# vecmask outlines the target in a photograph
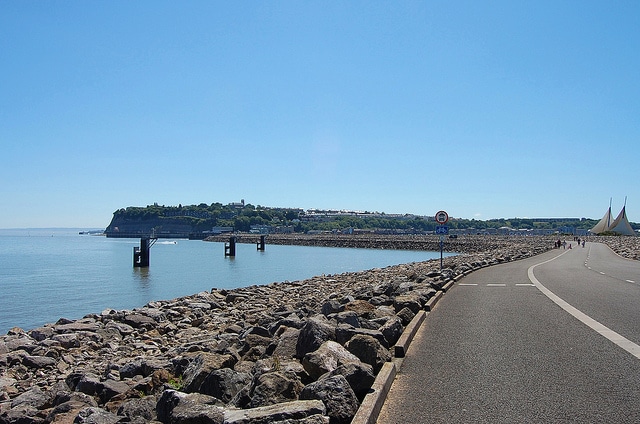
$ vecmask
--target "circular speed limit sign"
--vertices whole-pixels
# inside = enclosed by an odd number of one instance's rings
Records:
[[[436,213],[435,218],[436,222],[442,225],[443,225],[448,222],[449,218],[447,212],[441,210]]]

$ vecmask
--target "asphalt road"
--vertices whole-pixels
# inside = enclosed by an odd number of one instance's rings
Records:
[[[640,423],[640,280],[640,262],[620,258],[603,244],[589,243],[572,249],[556,250],[529,259],[482,269],[467,276],[450,289],[426,319],[409,349],[378,419],[377,423],[537,423],[564,422],[587,423]],[[575,308],[572,315],[547,296],[546,290],[568,309]],[[591,327],[573,315],[589,322]]]

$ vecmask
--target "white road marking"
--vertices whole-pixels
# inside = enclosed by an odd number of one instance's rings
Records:
[[[607,275],[603,272],[600,272],[601,275]]]
[[[535,286],[534,284],[522,283],[517,283],[514,285],[519,286],[530,286],[534,287]]]
[[[585,314],[556,295],[538,281],[533,272],[534,268],[540,265],[547,263],[556,259],[565,254],[563,253],[551,259],[531,266],[528,270],[528,274],[529,278],[536,287],[550,299],[570,314],[601,335],[639,359],[640,359],[640,346],[634,343]]]
[[[635,281],[633,280],[625,280],[630,283],[635,283]]]
[[[460,283],[457,285],[462,286],[476,286],[479,284],[473,283]]]
[[[506,285],[507,284],[497,283],[489,283],[485,286],[490,287],[505,287]]]

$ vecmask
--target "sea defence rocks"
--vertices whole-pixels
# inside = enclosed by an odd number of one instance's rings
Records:
[[[595,241],[606,244],[615,252],[619,255],[628,259],[636,260],[640,260],[640,237],[618,236],[595,236],[588,238],[588,241]]]
[[[434,235],[390,235],[368,234],[351,235],[345,234],[295,234],[271,234],[266,237],[266,243],[276,245],[294,245],[324,247],[364,248],[400,250],[440,251],[440,236]],[[484,236],[462,236],[455,238],[447,238],[443,246],[445,252],[466,253],[478,253],[503,248],[505,243],[512,244],[516,239],[520,241],[524,238],[518,237]],[[261,237],[253,234],[236,234],[236,242],[256,244]],[[208,237],[205,241],[225,242],[229,240],[230,235],[217,235]]]
[[[134,310],[108,310],[76,320],[61,319],[55,323],[27,331],[16,327],[0,338],[0,423],[109,423],[124,422],[147,423],[349,423],[382,365],[392,358],[394,345],[413,316],[448,283],[463,275],[481,267],[536,255],[552,248],[554,240],[542,238],[505,238],[490,243],[488,250],[446,258],[440,271],[440,260],[407,264],[358,272],[319,276],[303,281],[288,281],[229,290],[216,289],[172,300],[155,301]]]

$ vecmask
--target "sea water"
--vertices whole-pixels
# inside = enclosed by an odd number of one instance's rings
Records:
[[[27,330],[62,318],[77,319],[90,313],[99,313],[106,309],[131,309],[142,306],[153,300],[167,300],[217,288],[229,289],[274,282],[300,280],[323,274],[336,274],[440,258],[440,252],[268,245],[268,237],[265,251],[258,251],[255,244],[236,244],[236,257],[224,257],[224,244],[199,241],[159,239],[150,250],[150,266],[146,268],[133,268],[133,248],[140,245],[139,239],[120,239],[91,235],[80,235],[77,229],[23,229],[17,230],[0,230],[0,334],[5,334],[10,328],[17,326]]]

